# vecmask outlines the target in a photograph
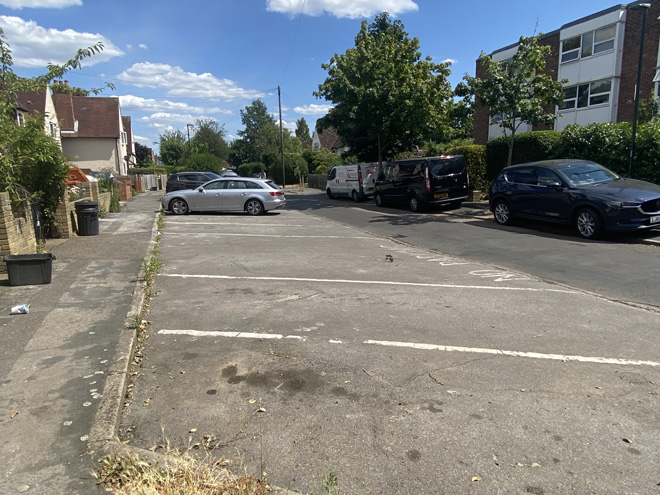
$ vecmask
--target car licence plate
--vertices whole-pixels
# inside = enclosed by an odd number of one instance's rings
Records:
[[[650,217],[650,224],[659,223],[660,221],[660,216],[652,216],[654,217]]]
[[[437,193],[433,195],[435,199],[441,198],[445,198],[448,197],[449,194],[447,193]]]

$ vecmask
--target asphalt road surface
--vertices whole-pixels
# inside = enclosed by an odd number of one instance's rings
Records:
[[[602,241],[585,241],[578,237],[573,228],[551,224],[519,221],[516,226],[506,227],[497,225],[487,211],[485,218],[470,218],[464,210],[439,210],[418,214],[396,207],[378,208],[372,200],[357,204],[347,199],[331,200],[319,192],[300,196],[290,195],[287,207],[350,225],[381,235],[394,237],[404,242],[444,253],[532,274],[542,279],[579,288],[617,300],[633,302],[660,307],[660,231],[643,231],[633,234],[613,235]],[[655,240],[657,245],[644,245],[639,242],[645,239]]]
[[[484,223],[442,220],[438,215],[411,216],[407,212],[320,205],[315,210],[288,210],[256,218],[237,214],[167,216],[159,249],[164,264],[155,282],[157,296],[151,303],[149,334],[122,425],[123,438],[137,446],[161,452],[168,446],[228,460],[230,469],[267,475],[272,484],[305,493],[320,487],[320,480],[334,473],[342,490],[352,494],[573,493],[658,493],[660,457],[659,396],[660,371],[660,314],[581,291],[578,285],[550,283],[524,269],[502,268],[506,263],[480,263],[449,252],[460,244],[469,254],[497,247],[512,261],[527,257],[508,251],[525,239],[547,258],[567,265],[560,244],[584,256],[578,264],[586,272],[595,244],[599,259],[625,250],[630,256],[653,257],[644,247],[596,244],[534,232],[502,231]],[[609,277],[627,285],[629,275],[615,273]],[[348,226],[362,215],[366,226]],[[319,210],[331,212],[332,220],[320,217]],[[505,245],[505,235],[519,239]],[[352,221],[342,222],[349,209]],[[457,228],[466,233],[460,243]]]

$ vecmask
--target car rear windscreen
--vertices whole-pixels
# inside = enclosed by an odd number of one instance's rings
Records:
[[[465,171],[465,159],[461,156],[442,159],[429,159],[429,168],[432,175],[437,176],[445,176],[449,175],[460,174]]]

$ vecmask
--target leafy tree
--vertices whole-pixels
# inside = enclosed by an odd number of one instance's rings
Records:
[[[151,149],[135,141],[135,154],[137,158],[139,167],[149,166],[152,160],[151,157]]]
[[[320,121],[319,128],[334,126],[345,144],[363,160],[382,162],[383,158],[390,157],[401,151],[413,149],[446,117],[446,104],[452,93],[446,78],[450,73],[448,63],[434,64],[429,57],[422,59],[417,38],[409,38],[401,21],[391,21],[387,13],[380,13],[372,24],[363,21],[354,46],[341,55],[334,54],[329,63],[321,66],[328,71],[328,76],[315,95],[336,105]]]
[[[240,111],[242,123],[246,128],[237,132],[244,143],[247,161],[267,163],[272,160],[265,159],[265,157],[271,157],[278,154],[279,148],[279,129],[273,117],[268,113],[266,105],[260,100],[254,100],[251,105]]]
[[[186,170],[195,171],[206,171],[220,173],[224,167],[225,162],[215,155],[210,153],[194,153],[185,160],[185,165],[182,167]]]
[[[165,165],[177,166],[181,164],[181,160],[186,150],[186,136],[179,129],[174,131],[166,131],[162,134],[159,135],[160,145],[160,155],[162,160]]]
[[[296,126],[295,135],[303,144],[311,143],[312,139],[310,135],[310,130],[304,118],[304,117],[296,121]]]
[[[227,162],[229,155],[229,147],[225,139],[226,135],[226,131],[223,125],[218,124],[214,119],[198,119],[196,122],[196,131],[191,140],[191,148],[194,152],[201,153],[206,153],[214,155],[223,162]]]
[[[326,174],[332,167],[342,164],[342,159],[338,155],[325,148],[321,148],[320,150],[314,151],[310,149],[306,149],[302,155],[308,163],[308,169],[316,174]]]
[[[563,101],[563,91],[562,86],[567,80],[555,81],[546,72],[546,57],[551,54],[550,46],[540,46],[537,37],[520,37],[517,53],[509,61],[495,62],[488,56],[482,53],[479,60],[487,76],[483,79],[466,75],[464,78],[471,93],[476,96],[477,105],[489,107],[491,124],[499,124],[509,140],[509,155],[507,164],[511,165],[515,135],[519,127],[524,123],[533,125],[544,124],[551,125],[556,119],[555,106]]]
[[[74,57],[62,65],[48,64],[46,73],[33,78],[21,78],[14,73],[10,47],[2,29],[0,29],[0,190],[8,192],[13,202],[25,199],[40,198],[43,202],[44,232],[49,236],[56,225],[55,211],[65,192],[64,180],[68,173],[69,164],[63,156],[58,143],[44,132],[44,115],[38,115],[27,119],[24,126],[19,125],[14,119],[17,106],[17,98],[20,93],[29,91],[46,92],[50,82],[63,76],[71,70],[81,68],[83,60],[101,52],[104,48],[102,43],[78,50]],[[103,88],[90,90],[97,95]],[[105,86],[113,88],[112,83]]]

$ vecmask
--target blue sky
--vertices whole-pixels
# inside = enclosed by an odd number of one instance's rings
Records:
[[[363,18],[371,22],[376,14],[386,10],[402,22],[410,36],[419,38],[422,56],[431,56],[437,62],[452,60],[450,81],[453,88],[466,73],[473,75],[477,56],[516,42],[520,36],[552,31],[569,22],[619,4],[601,0],[507,0],[503,2],[475,0],[471,2],[434,0],[43,0],[0,0],[0,25],[12,50],[15,73],[27,77],[43,73],[48,62],[64,63],[80,48],[103,42],[106,50],[88,60],[83,68],[68,74],[69,85],[92,89],[111,81],[117,88],[102,95],[120,97],[122,114],[132,117],[134,140],[155,149],[159,134],[176,128],[186,133],[186,124],[209,117],[224,125],[230,140],[241,129],[240,110],[259,97],[276,117],[278,109],[277,86],[281,87],[283,125],[293,130],[298,119],[304,117],[310,127],[328,111],[329,103],[312,96],[327,75],[320,65],[353,46]]]

